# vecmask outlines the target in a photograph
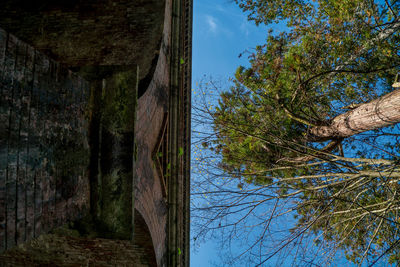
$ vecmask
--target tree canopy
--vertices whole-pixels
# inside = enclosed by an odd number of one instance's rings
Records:
[[[333,247],[332,251],[344,250],[348,259],[356,263],[368,262],[373,263],[382,258],[388,258],[391,263],[400,263],[400,218],[398,212],[400,208],[400,129],[400,90],[392,87],[396,75],[400,70],[400,5],[399,1],[329,0],[310,1],[292,0],[234,0],[254,23],[272,25],[282,23],[286,25],[286,31],[276,34],[270,32],[265,44],[259,46],[249,56],[249,67],[238,67],[229,90],[221,92],[216,109],[210,109],[206,104],[198,119],[202,122],[205,110],[211,119],[214,135],[201,141],[204,147],[216,155],[220,175],[228,175],[238,180],[238,194],[231,192],[229,196],[221,186],[216,192],[215,206],[200,210],[207,213],[208,223],[200,225],[203,230],[218,221],[228,227],[241,222],[235,217],[236,223],[225,221],[239,205],[241,210],[248,209],[249,214],[270,202],[281,203],[282,214],[291,213],[295,220],[288,242],[281,242],[282,247],[309,234],[315,243]],[[272,209],[273,215],[266,215],[261,219],[264,229],[268,228],[276,210]],[[275,253],[263,253],[261,264]],[[265,237],[265,232],[256,242],[260,243]]]

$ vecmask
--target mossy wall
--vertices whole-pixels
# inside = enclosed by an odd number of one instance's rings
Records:
[[[87,177],[87,170],[89,163],[89,148],[87,136],[88,127],[87,110],[89,98],[89,83],[58,63],[50,59],[10,34],[0,29],[0,121],[0,251],[25,242],[69,221],[79,219],[89,210],[89,185]]]
[[[41,266],[96,266],[100,267],[113,266],[156,267],[148,257],[145,249],[126,240],[114,240],[99,238],[86,238],[56,233],[58,234],[49,234],[40,236],[39,238],[8,251],[4,254],[0,255],[0,266],[8,267],[23,266],[28,266],[32,267]]]
[[[97,190],[94,194],[98,194],[98,204],[95,219],[98,223],[100,233],[107,237],[121,239],[132,239],[133,235],[132,231],[133,217],[133,186],[134,172],[133,168],[134,160],[134,132],[137,95],[138,69],[134,69],[129,71],[118,71],[103,79],[101,83],[97,83],[101,88],[92,88],[100,92],[101,101],[95,102],[101,106],[95,109],[99,117],[98,122],[99,145],[98,143],[98,164]]]
[[[0,66],[3,70],[0,77],[1,93],[0,126],[0,252],[36,237],[69,221],[73,221],[85,217],[87,232],[95,232],[94,236],[121,239],[132,239],[133,209],[133,191],[134,135],[138,74],[138,69],[126,70],[111,67],[98,69],[92,68],[84,74],[93,80],[89,82],[22,42],[14,36],[0,29]]]
[[[71,160],[70,172],[74,178],[83,165],[87,166],[83,175],[71,180],[67,170],[53,182],[46,184],[49,179],[43,179],[45,186],[39,186],[41,179],[32,187],[27,186],[26,198],[12,198],[23,187],[13,186],[3,188],[0,179],[0,240],[18,240],[13,245],[21,243],[18,238],[27,236],[27,240],[73,218],[82,218],[82,211],[89,211],[86,217],[72,225],[86,238],[92,239],[100,237],[130,239],[132,234],[133,206],[140,212],[149,234],[142,237],[153,244],[147,250],[153,250],[158,266],[167,266],[170,258],[187,258],[180,262],[184,266],[188,265],[188,250],[185,245],[188,241],[188,220],[183,220],[188,212],[168,213],[188,206],[189,196],[178,193],[179,200],[166,202],[158,176],[151,156],[166,113],[171,114],[170,91],[176,96],[182,85],[186,90],[177,101],[185,105],[185,111],[191,104],[187,97],[190,92],[190,54],[187,48],[181,56],[182,45],[190,46],[190,20],[183,16],[183,11],[190,19],[191,1],[153,0],[93,0],[49,1],[5,0],[0,11],[0,24],[36,48],[34,56],[40,58],[52,57],[88,81],[84,105],[72,105],[61,114],[72,114],[68,119],[87,123],[80,136],[86,139],[77,146],[63,140],[53,157],[64,170]],[[12,185],[23,176],[21,165],[9,162],[21,162],[22,155],[20,147],[26,147],[31,153],[50,146],[44,142],[39,149],[31,148],[23,130],[16,130],[18,123],[13,123],[12,135],[19,136],[14,140],[25,140],[24,145],[2,144],[0,154],[9,167],[0,170],[11,174]],[[50,122],[40,119],[40,125],[35,129],[40,141],[49,129],[47,125],[57,124],[58,109],[50,109],[44,113],[39,113],[39,118],[49,117]],[[189,115],[173,117],[183,128],[172,127],[177,134],[172,138],[181,140],[187,138]],[[26,230],[13,230],[8,238],[1,222],[8,220],[13,225],[22,227],[24,217],[35,218],[35,223],[25,223]],[[50,192],[55,188],[52,184],[56,185],[56,194],[59,198],[74,195],[73,199],[54,206],[43,204],[42,199],[52,199]],[[33,168],[38,168],[34,176],[28,167],[26,177],[40,177],[48,170],[37,166],[49,164],[47,159]],[[177,188],[183,180],[189,182],[189,174],[171,177],[170,188]],[[32,199],[16,213],[23,215],[13,221],[12,216],[25,199]],[[3,111],[2,123],[8,123],[9,115],[13,122],[15,114]],[[29,205],[36,207],[50,219],[42,220]],[[38,77],[40,88],[55,78]],[[136,108],[135,95],[137,91],[141,98],[138,106],[139,116],[135,121]],[[4,91],[4,102],[14,98],[13,91]],[[39,109],[45,109],[37,100],[47,93],[40,93],[38,98],[32,97]],[[185,147],[184,156],[191,145],[187,142],[174,147]],[[179,230],[179,235],[167,233],[171,226]],[[7,54],[8,46],[1,46],[5,42],[0,42],[0,50]],[[31,65],[29,57],[24,64],[21,60],[16,66]],[[47,210],[56,212],[56,223],[51,224],[53,214]],[[9,156],[10,147],[16,147],[17,152]],[[138,176],[136,185],[131,184],[136,172]],[[38,231],[31,236],[32,226]],[[2,199],[2,192],[10,192]],[[171,32],[173,25],[180,28]],[[187,170],[188,164],[178,169]],[[15,39],[6,37],[6,43]],[[13,254],[15,259],[22,254]],[[4,61],[0,52],[0,63]],[[141,71],[137,76],[137,65]],[[15,67],[8,67],[9,73]],[[178,246],[184,252],[178,253]],[[180,38],[178,32],[186,37]],[[4,131],[4,136],[8,136],[8,132]],[[1,214],[8,214],[2,219]],[[133,190],[137,196],[132,197]]]

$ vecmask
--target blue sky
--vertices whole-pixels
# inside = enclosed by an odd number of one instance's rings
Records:
[[[267,35],[267,31],[266,27],[257,27],[251,22],[247,22],[247,17],[232,1],[226,0],[194,0],[194,7],[193,38],[193,70],[192,87],[196,89],[196,84],[205,75],[223,79],[232,76],[239,65],[249,65],[246,52],[239,59],[239,55],[247,50],[251,51],[257,45],[264,43]],[[203,267],[212,266],[211,261],[218,263],[218,252],[216,247],[212,242],[202,244],[198,250],[191,249],[191,267]]]
[[[267,34],[265,27],[256,27],[253,22],[248,22],[245,14],[230,0],[198,0],[194,2],[193,44],[193,84],[205,74],[215,77],[220,77],[231,76],[239,65],[247,65],[247,56],[245,55],[240,58],[238,56],[247,49],[254,48],[257,44],[261,44],[265,41]]]
[[[192,75],[192,88],[196,91],[197,83],[201,81],[204,76],[211,77],[217,80],[224,80],[233,75],[237,67],[241,65],[248,66],[248,54],[244,51],[250,51],[258,45],[264,44],[267,36],[268,29],[264,26],[257,27],[253,22],[247,21],[247,17],[237,6],[232,0],[194,0],[193,42]],[[218,247],[210,241],[202,244],[199,248],[191,249],[191,267],[224,266],[219,262]],[[337,263],[341,266],[354,266],[348,263],[343,259],[338,259]],[[386,266],[386,264],[382,263],[375,266]],[[274,32],[279,31],[274,28]],[[193,99],[197,96],[193,94]]]

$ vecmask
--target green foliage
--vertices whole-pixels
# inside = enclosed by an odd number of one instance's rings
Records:
[[[269,35],[264,45],[258,46],[251,56],[249,68],[241,66],[237,69],[231,88],[221,94],[217,107],[211,113],[216,134],[215,140],[203,142],[203,146],[221,155],[220,167],[228,174],[243,181],[257,185],[278,185],[279,198],[287,198],[298,191],[297,219],[299,228],[304,227],[347,251],[348,259],[358,264],[366,258],[372,259],[400,237],[397,229],[399,225],[397,209],[399,205],[397,199],[386,209],[389,199],[396,199],[399,187],[399,180],[393,180],[389,187],[387,180],[400,171],[398,167],[393,167],[390,174],[382,174],[391,168],[387,165],[365,164],[340,157],[340,149],[359,158],[369,158],[398,160],[400,151],[393,138],[380,139],[380,128],[361,137],[357,136],[339,140],[333,138],[319,138],[308,133],[312,127],[330,124],[333,118],[344,112],[342,108],[354,103],[365,103],[393,90],[391,86],[395,75],[400,69],[400,55],[398,51],[400,46],[399,21],[393,14],[399,14],[400,3],[393,3],[390,10],[385,3],[359,0],[336,1],[332,0],[308,1],[291,0],[283,1],[234,0],[244,11],[249,12],[249,19],[266,24],[285,22],[288,30],[278,35]],[[399,263],[399,249],[391,249],[389,260],[394,263]],[[382,218],[370,212],[384,210]],[[387,35],[389,27],[394,27],[394,31]],[[244,187],[239,181],[239,190]],[[359,186],[356,179],[363,181]]]
[[[327,125],[333,118],[344,111],[340,108],[354,103],[367,102],[391,90],[391,82],[400,65],[400,55],[395,52],[399,42],[399,34],[394,34],[382,40],[377,40],[379,33],[373,26],[377,23],[384,23],[388,18],[385,10],[379,11],[378,4],[366,4],[362,1],[320,1],[314,5],[300,1],[237,1],[245,11],[251,11],[250,17],[260,22],[269,23],[273,20],[287,19],[301,21],[297,23],[288,23],[290,27],[288,31],[277,36],[269,36],[265,45],[259,46],[250,58],[251,67],[246,68],[241,66],[237,70],[230,90],[221,94],[219,105],[213,115],[218,139],[214,148],[217,152],[222,154],[226,169],[230,171],[250,173],[274,166],[281,160],[311,153],[322,146],[314,143],[328,140],[319,140],[307,132],[312,126]],[[379,15],[379,19],[373,23],[370,18]],[[248,163],[241,160],[250,156],[252,160]],[[294,148],[291,143],[297,144]]]

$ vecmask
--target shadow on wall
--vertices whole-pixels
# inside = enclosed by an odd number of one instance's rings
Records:
[[[144,219],[140,213],[140,212],[135,209],[134,222],[134,245],[136,246],[143,251],[146,256],[149,265],[147,266],[153,267],[157,267],[157,265],[155,251],[149,229]]]

